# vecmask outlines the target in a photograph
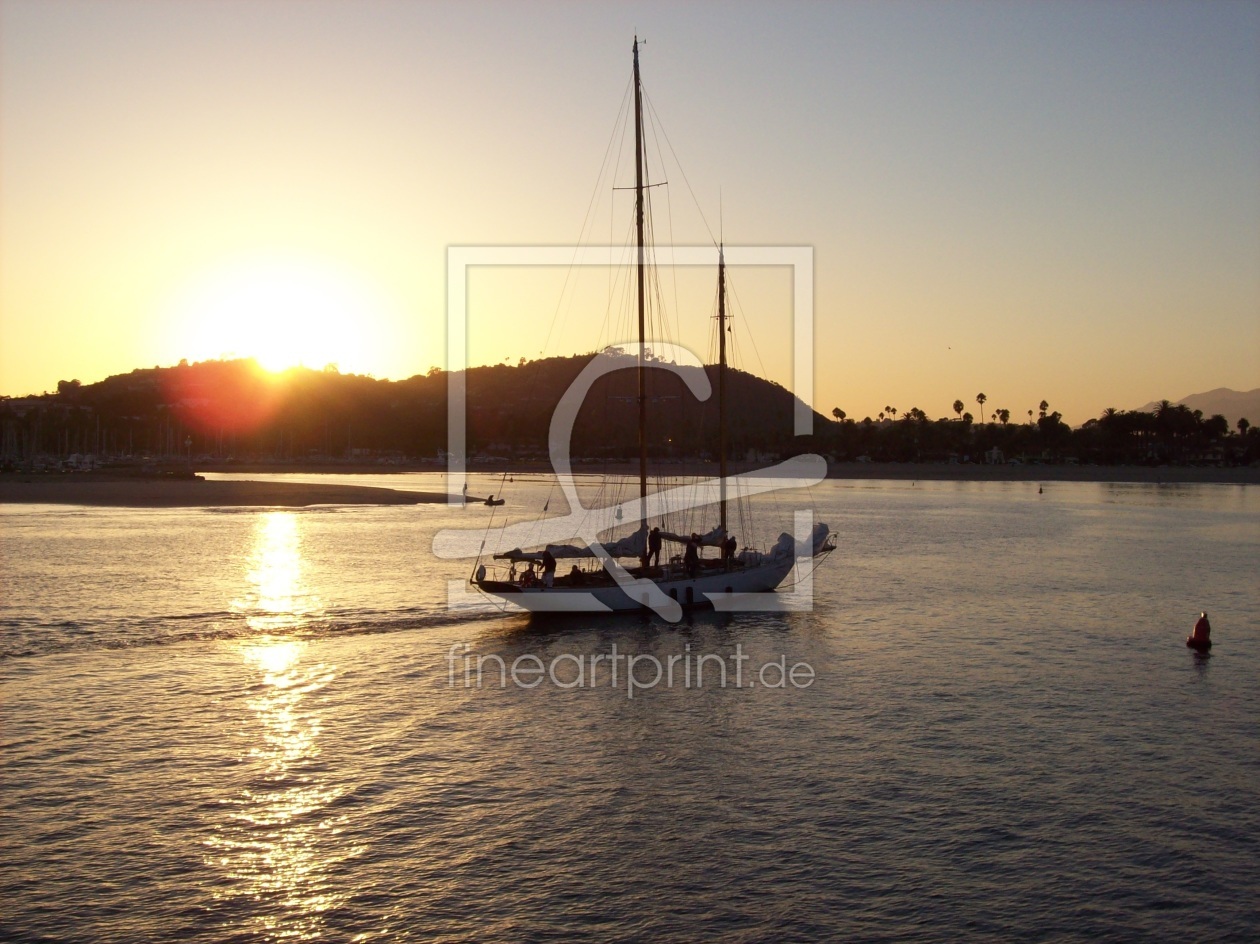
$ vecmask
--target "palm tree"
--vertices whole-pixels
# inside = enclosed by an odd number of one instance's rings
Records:
[[[1237,425],[1240,436],[1245,438],[1251,425],[1247,418],[1243,417],[1238,420]]]
[[[842,422],[846,417],[846,412],[837,407],[832,410],[832,414],[836,421],[837,422]]]
[[[980,407],[979,413],[981,420],[983,420],[984,412],[984,404],[988,398],[983,392],[976,395],[976,400]]]
[[[1043,399],[1039,405],[1039,418],[1044,419],[1047,415],[1049,405],[1047,401]]]
[[[997,411],[997,415],[1001,423],[1005,426],[1009,423],[1010,415],[1010,410],[1004,408]]]
[[[961,421],[962,416],[965,406],[964,402],[960,399],[956,399],[953,404],[953,409]]]
[[[1029,419],[1029,425],[1032,425],[1033,410],[1029,409],[1027,412]]]
[[[889,412],[895,421],[898,411],[895,407],[894,407],[888,407]]]

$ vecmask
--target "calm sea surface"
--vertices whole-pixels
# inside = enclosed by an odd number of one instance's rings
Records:
[[[814,576],[814,610],[783,614],[697,615],[676,626],[646,616],[538,622],[448,603],[448,581],[466,578],[473,562],[435,559],[432,536],[441,528],[485,528],[490,509],[473,507],[156,510],[0,507],[0,939],[8,941],[328,941],[1257,940],[1260,914],[1260,488],[1237,486],[977,483],[831,482],[800,498],[841,535],[840,549]],[[533,520],[554,490],[539,477],[506,485],[509,520]],[[1209,610],[1216,647],[1205,659],[1182,645],[1200,609]],[[636,657],[637,687],[610,678],[613,649]],[[546,672],[502,686],[497,659]],[[433,475],[391,477],[393,487],[440,488]],[[707,655],[703,686],[681,674]],[[653,686],[651,657],[677,674]],[[501,490],[489,476],[473,478],[474,495]],[[782,494],[759,511],[782,512],[796,503]]]

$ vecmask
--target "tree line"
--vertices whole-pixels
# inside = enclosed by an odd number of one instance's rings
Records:
[[[91,384],[61,380],[56,391],[26,398],[0,397],[0,459],[11,467],[62,461],[76,455],[118,460],[361,461],[437,459],[446,447],[449,392],[462,390],[468,457],[546,460],[548,432],[557,402],[594,354],[472,368],[455,376],[438,369],[400,381],[298,368],[272,375],[250,360],[220,360],[136,370]],[[1209,416],[1163,401],[1154,412],[1107,410],[1075,430],[1045,401],[1022,422],[1000,408],[979,423],[958,399],[953,405],[954,416],[933,419],[916,407],[901,412],[890,404],[876,416],[856,421],[836,407],[828,419],[815,412],[813,436],[792,436],[797,398],[779,385],[733,368],[728,375],[728,457],[745,460],[817,451],[837,461],[1072,461],[1110,464],[1249,463],[1256,460],[1260,441],[1245,419],[1232,431],[1223,416]],[[649,454],[660,459],[716,459],[720,439],[716,398],[698,401],[674,372],[649,370]],[[581,405],[572,440],[573,456],[615,461],[638,455],[636,377],[632,370],[618,370],[601,378]],[[612,347],[600,353],[622,367],[634,364],[634,357]],[[705,368],[712,390],[717,386],[716,367]],[[982,392],[975,399],[981,418],[988,399]]]
[[[1240,419],[1233,431],[1224,415],[1203,416],[1202,412],[1164,400],[1153,411],[1106,409],[1075,430],[1043,399],[1036,412],[1029,408],[1026,422],[1013,420],[1010,409],[993,410],[986,422],[978,422],[960,398],[953,403],[954,418],[931,419],[918,407],[902,412],[889,405],[874,418],[868,417],[857,423],[838,407],[832,410],[834,434],[844,457],[867,456],[878,461],[993,461],[1084,462],[1102,464],[1249,464],[1260,457],[1260,441],[1247,418]],[[975,398],[982,416],[987,397],[981,392]]]

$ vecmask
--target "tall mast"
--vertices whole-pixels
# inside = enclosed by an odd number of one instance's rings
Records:
[[[727,423],[725,389],[726,381],[726,338],[725,283],[724,248],[720,243],[719,248],[718,290],[719,355],[718,390],[719,422],[719,466],[720,488],[720,526],[724,535],[727,529]]]
[[[640,530],[646,529],[647,501],[647,413],[645,347],[645,272],[643,167],[644,149],[641,91],[637,35],[633,47],[633,65],[636,147],[635,164],[636,170],[635,203],[637,253],[637,296],[639,341],[637,355],[639,467],[640,493]]]

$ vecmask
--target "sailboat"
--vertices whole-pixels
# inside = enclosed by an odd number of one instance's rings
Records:
[[[635,235],[638,338],[636,359],[639,463],[639,500],[628,504],[638,523],[636,531],[610,544],[593,539],[583,544],[549,544],[534,550],[515,549],[493,554],[498,572],[492,574],[479,556],[470,583],[482,593],[533,612],[626,611],[650,608],[673,621],[687,608],[714,607],[724,610],[767,609],[762,597],[780,587],[800,560],[812,560],[816,565],[836,548],[835,537],[824,523],[815,524],[807,537],[784,533],[768,552],[745,546],[741,551],[728,531],[728,490],[733,482],[744,495],[783,486],[738,487],[741,483],[727,476],[727,321],[725,252],[718,244],[718,351],[719,477],[707,494],[717,491],[718,523],[705,534],[679,534],[648,525],[653,518],[678,505],[675,494],[648,491],[648,449],[647,340],[645,332],[645,279],[647,264],[645,237],[644,169],[646,149],[639,61],[639,42],[636,36],[633,49],[635,142]],[[557,576],[558,562],[577,561],[570,571]],[[823,463],[819,456],[799,457],[814,460],[811,472]],[[562,480],[569,472],[566,458],[564,468],[555,468]],[[665,545],[682,551],[661,557]],[[553,416],[552,440],[555,444],[558,422]],[[718,555],[704,555],[705,548],[717,549]],[[603,567],[591,569],[596,558]]]

